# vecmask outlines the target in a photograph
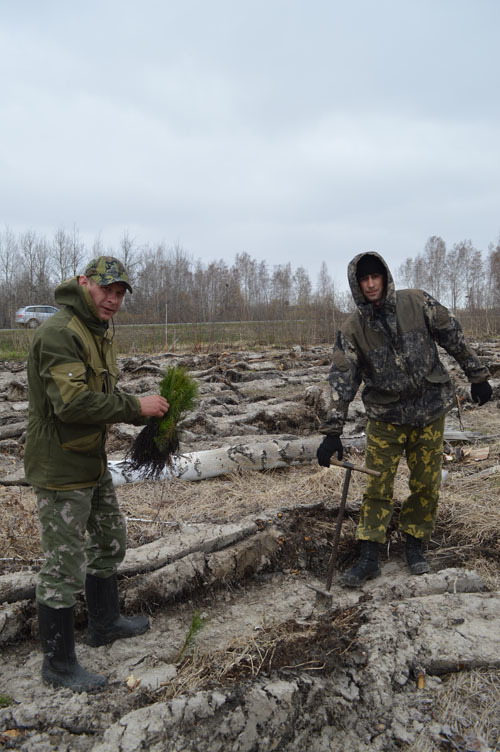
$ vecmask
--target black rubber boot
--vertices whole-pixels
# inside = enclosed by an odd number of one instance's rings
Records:
[[[348,587],[360,587],[366,580],[376,578],[381,574],[381,570],[379,566],[378,555],[378,543],[374,541],[362,541],[360,555],[358,560],[354,567],[347,571],[341,578],[341,584]]]
[[[86,580],[86,595],[88,611],[88,632],[87,643],[91,646],[96,647],[112,643],[116,639],[133,637],[145,633],[150,627],[149,618],[143,614],[132,617],[124,617],[120,615],[117,580],[116,574],[108,578],[100,578],[87,573]]]
[[[74,620],[73,607],[57,609],[56,610],[38,602],[38,616],[40,639],[44,655],[42,670],[42,678],[45,683],[52,686],[68,688],[75,692],[93,692],[101,690],[107,686],[107,679],[103,676],[91,673],[79,665],[75,654],[74,633]]]
[[[406,534],[406,538],[405,551],[407,563],[412,574],[419,575],[429,572],[430,568],[422,553],[423,541],[409,534]]]

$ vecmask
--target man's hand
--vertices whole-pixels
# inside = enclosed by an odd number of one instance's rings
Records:
[[[157,394],[138,398],[141,406],[141,415],[151,417],[162,417],[168,412],[169,404],[166,399]]]
[[[488,381],[478,383],[471,383],[471,395],[472,401],[480,406],[484,404],[490,400],[492,396],[492,390],[491,386]]]
[[[338,459],[342,461],[343,453],[343,446],[339,435],[326,435],[317,450],[317,457],[319,465],[325,467],[330,467],[330,461],[333,454],[337,452]]]

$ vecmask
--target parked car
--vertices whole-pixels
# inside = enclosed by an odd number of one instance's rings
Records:
[[[35,328],[56,313],[59,309],[56,307],[48,305],[31,305],[22,307],[16,311],[15,318],[15,325],[31,328]]]

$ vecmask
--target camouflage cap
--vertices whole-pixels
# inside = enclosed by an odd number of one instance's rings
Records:
[[[114,257],[110,256],[100,256],[89,263],[85,270],[84,275],[92,280],[101,286],[105,286],[110,285],[116,282],[120,282],[124,284],[131,294],[132,290],[127,271],[121,261]]]

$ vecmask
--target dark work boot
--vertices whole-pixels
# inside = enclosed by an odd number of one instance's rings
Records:
[[[378,577],[381,573],[378,560],[378,543],[374,541],[365,541],[361,541],[361,550],[359,558],[355,566],[342,575],[341,584],[348,587],[360,587],[366,580]]]
[[[143,614],[132,617],[124,617],[120,615],[117,580],[116,574],[107,578],[100,578],[87,573],[86,580],[86,595],[88,611],[88,632],[87,643],[91,646],[96,647],[112,643],[115,639],[134,637],[147,631],[150,627],[149,618]]]
[[[75,692],[93,692],[101,690],[107,686],[107,679],[103,676],[91,673],[79,665],[75,654],[74,635],[74,622],[73,607],[57,609],[38,603],[38,616],[40,639],[44,655],[42,670],[42,678],[45,683],[52,686],[68,688]]]
[[[417,575],[423,574],[429,572],[430,568],[422,553],[423,541],[409,534],[406,534],[406,538],[405,551],[407,563],[412,574]]]

